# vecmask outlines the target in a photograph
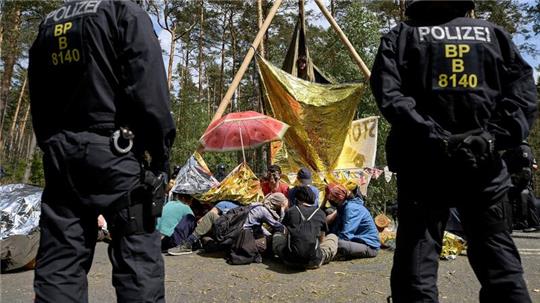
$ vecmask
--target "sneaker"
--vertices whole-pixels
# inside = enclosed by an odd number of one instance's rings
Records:
[[[192,247],[189,243],[183,243],[177,246],[169,249],[168,248],[167,253],[170,255],[176,256],[181,255],[191,254],[193,252]]]

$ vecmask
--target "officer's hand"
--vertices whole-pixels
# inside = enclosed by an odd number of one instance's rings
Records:
[[[477,169],[483,166],[490,160],[493,154],[493,138],[488,132],[477,132],[475,133],[468,133],[455,135],[451,136],[448,142],[448,152],[450,157],[456,164],[460,164],[464,168],[473,169]]]

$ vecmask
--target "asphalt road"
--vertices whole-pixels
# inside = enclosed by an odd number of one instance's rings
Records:
[[[316,270],[298,272],[289,270],[280,263],[271,261],[243,266],[227,265],[222,255],[207,255],[165,256],[166,274],[165,282],[166,290],[166,298],[168,302],[386,302],[386,298],[389,294],[389,277],[392,260],[392,252],[383,251],[374,259],[333,262]],[[439,276],[440,302],[478,302],[479,285],[469,265],[466,257],[460,256],[454,261],[440,261]],[[522,260],[525,270],[525,276],[533,302],[540,302],[540,233],[529,234],[515,233],[514,238],[522,254]],[[111,267],[107,257],[106,244],[98,243],[93,266],[88,276],[90,302],[106,303],[115,301],[114,289],[111,285]],[[32,302],[33,296],[32,284],[33,272],[28,271],[1,275],[1,294],[0,301],[8,303],[25,302]]]

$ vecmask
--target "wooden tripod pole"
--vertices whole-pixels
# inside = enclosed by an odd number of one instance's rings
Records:
[[[283,0],[276,0],[269,12],[263,24],[255,38],[244,59],[231,84],[221,102],[212,120],[212,122],[221,118],[226,109],[229,104],[234,93],[250,63],[260,42],[261,42],[268,28],[280,5]]]
[[[341,40],[345,45],[348,49],[353,59],[358,65],[366,78],[370,78],[371,73],[369,69],[361,58],[356,51],[348,39],[334,19],[331,14],[324,5],[321,0],[315,0],[317,5],[332,27],[336,32]]]

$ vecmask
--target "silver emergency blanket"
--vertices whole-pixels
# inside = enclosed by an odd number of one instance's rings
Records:
[[[210,189],[220,184],[213,175],[202,158],[197,152],[187,160],[185,165],[180,170],[177,176],[172,190],[174,193],[191,195],[200,194],[207,192]]]
[[[28,235],[32,232],[38,229],[41,210],[40,205],[42,192],[42,188],[24,184],[10,184],[0,186],[0,239],[5,239],[10,236],[15,235]]]

